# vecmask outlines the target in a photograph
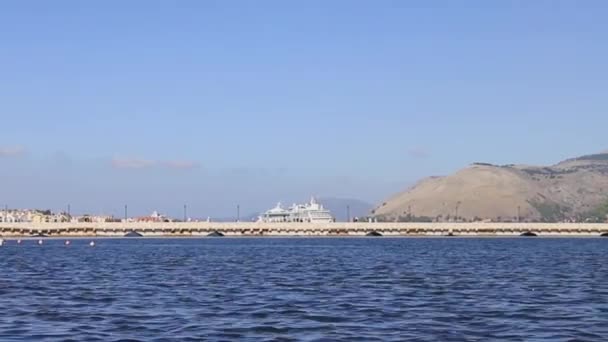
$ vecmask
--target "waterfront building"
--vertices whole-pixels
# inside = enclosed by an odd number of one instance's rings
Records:
[[[275,207],[263,213],[258,219],[259,222],[299,222],[322,223],[327,223],[335,221],[330,211],[326,209],[312,197],[310,203],[302,204],[294,204],[288,208],[283,208],[279,202],[276,207]]]
[[[47,217],[48,216],[40,213],[36,213],[31,216],[31,222],[34,223],[44,223],[49,222]]]
[[[71,216],[63,212],[57,213],[53,213],[49,210],[23,209],[9,209],[7,210],[0,210],[0,223],[20,223],[24,222],[33,223],[53,223],[68,222],[71,220]]]
[[[93,222],[93,217],[87,214],[73,218],[75,222],[84,223],[89,223]]]
[[[18,216],[14,212],[8,211],[3,211],[1,212],[0,213],[0,222],[3,223],[10,223],[21,222]]]
[[[67,213],[57,213],[59,214],[54,214],[50,216],[50,222],[62,222],[62,223],[71,221],[71,216],[66,214]]]
[[[109,215],[91,215],[85,214],[85,215],[74,217],[70,220],[73,222],[88,223],[100,223],[113,222],[117,222],[117,221],[113,216]]]
[[[114,222],[115,220],[113,216],[109,215],[97,215],[92,217],[94,223],[95,222],[103,223],[107,222]]]
[[[68,215],[64,213],[54,214],[47,214],[40,212],[36,212],[38,213],[34,213],[31,217],[31,221],[27,221],[29,222],[38,223],[55,223],[70,222],[72,218]]]
[[[152,215],[147,216],[139,217],[134,220],[137,222],[172,222],[172,220],[168,217],[157,212],[158,211],[153,211]]]
[[[39,210],[21,209],[10,209],[6,210],[0,210],[0,223],[9,223],[32,222],[42,223],[47,222],[58,222],[52,220],[48,218],[48,211],[44,212]]]

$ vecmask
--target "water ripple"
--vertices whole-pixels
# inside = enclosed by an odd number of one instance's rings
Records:
[[[490,340],[513,341],[603,341],[608,339],[608,274],[606,239],[326,239],[303,238],[298,239],[252,238],[248,239],[101,239],[95,248],[90,248],[85,241],[74,241],[68,248],[59,240],[47,240],[43,246],[37,246],[33,240],[25,240],[21,246],[10,240],[0,250],[0,341],[41,340],[134,341],[197,341],[202,340],[301,341],[485,341]]]

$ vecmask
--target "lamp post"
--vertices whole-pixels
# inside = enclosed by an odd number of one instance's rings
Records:
[[[517,221],[520,222],[521,222],[521,218],[520,207],[519,205],[517,208]]]
[[[124,219],[126,223],[128,219],[128,207],[125,203],[124,208]]]
[[[240,206],[238,203],[236,208],[237,212],[237,220],[235,221],[239,222],[240,220]]]
[[[187,206],[188,205],[184,204],[183,209],[183,221],[186,222],[187,218]]]
[[[347,222],[350,222],[351,221],[350,216],[350,205],[347,205],[346,208],[347,218]]]

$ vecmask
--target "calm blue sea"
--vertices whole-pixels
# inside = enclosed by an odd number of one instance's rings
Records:
[[[265,340],[340,341],[608,341],[608,239],[488,238],[343,238],[206,238],[202,239],[97,239],[95,248],[88,247],[89,240],[73,240],[70,247],[63,246],[63,240],[48,240],[40,247],[31,239],[18,246],[14,240],[0,248],[0,341],[45,340],[113,341],[124,340],[157,341],[261,341]]]

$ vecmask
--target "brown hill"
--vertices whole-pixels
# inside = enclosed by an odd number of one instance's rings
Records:
[[[474,164],[449,176],[426,178],[406,191],[394,196],[375,208],[372,214],[380,220],[431,220],[450,221],[455,219],[468,221],[484,219],[498,221],[543,221],[579,220],[587,218],[608,200],[608,153],[601,153],[567,160],[549,167],[514,165],[505,165],[501,166],[482,163]]]

